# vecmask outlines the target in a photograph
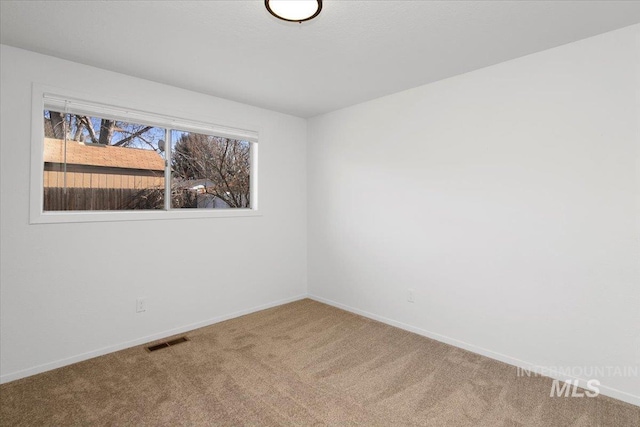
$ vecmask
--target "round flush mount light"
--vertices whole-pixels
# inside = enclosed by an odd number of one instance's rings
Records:
[[[318,16],[322,9],[322,0],[265,0],[265,7],[272,15],[279,19],[286,21],[299,23],[310,20]]]

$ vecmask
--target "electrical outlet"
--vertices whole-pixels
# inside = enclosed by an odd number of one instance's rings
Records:
[[[136,312],[138,313],[145,312],[147,309],[147,299],[145,298],[138,298],[136,301]]]
[[[414,297],[414,293],[415,293],[414,289],[408,289],[407,294],[407,302],[412,303],[414,303],[415,302]]]

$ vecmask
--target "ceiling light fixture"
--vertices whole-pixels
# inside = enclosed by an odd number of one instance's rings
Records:
[[[318,16],[322,9],[322,0],[265,0],[265,6],[269,13],[279,19],[286,21],[299,23],[310,20]]]

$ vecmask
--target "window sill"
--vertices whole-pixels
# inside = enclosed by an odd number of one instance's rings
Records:
[[[156,220],[191,219],[217,218],[234,217],[252,217],[263,216],[258,210],[248,209],[187,209],[183,210],[173,210],[167,211],[163,210],[151,211],[120,211],[116,212],[104,211],[70,211],[50,212],[40,213],[32,216],[29,224],[75,223],[94,222],[112,222],[123,221]]]

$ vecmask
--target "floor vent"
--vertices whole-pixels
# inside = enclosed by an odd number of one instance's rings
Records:
[[[146,349],[150,352],[151,352],[165,348],[166,348],[179,344],[189,341],[190,340],[186,337],[182,337],[150,346],[146,347]]]

